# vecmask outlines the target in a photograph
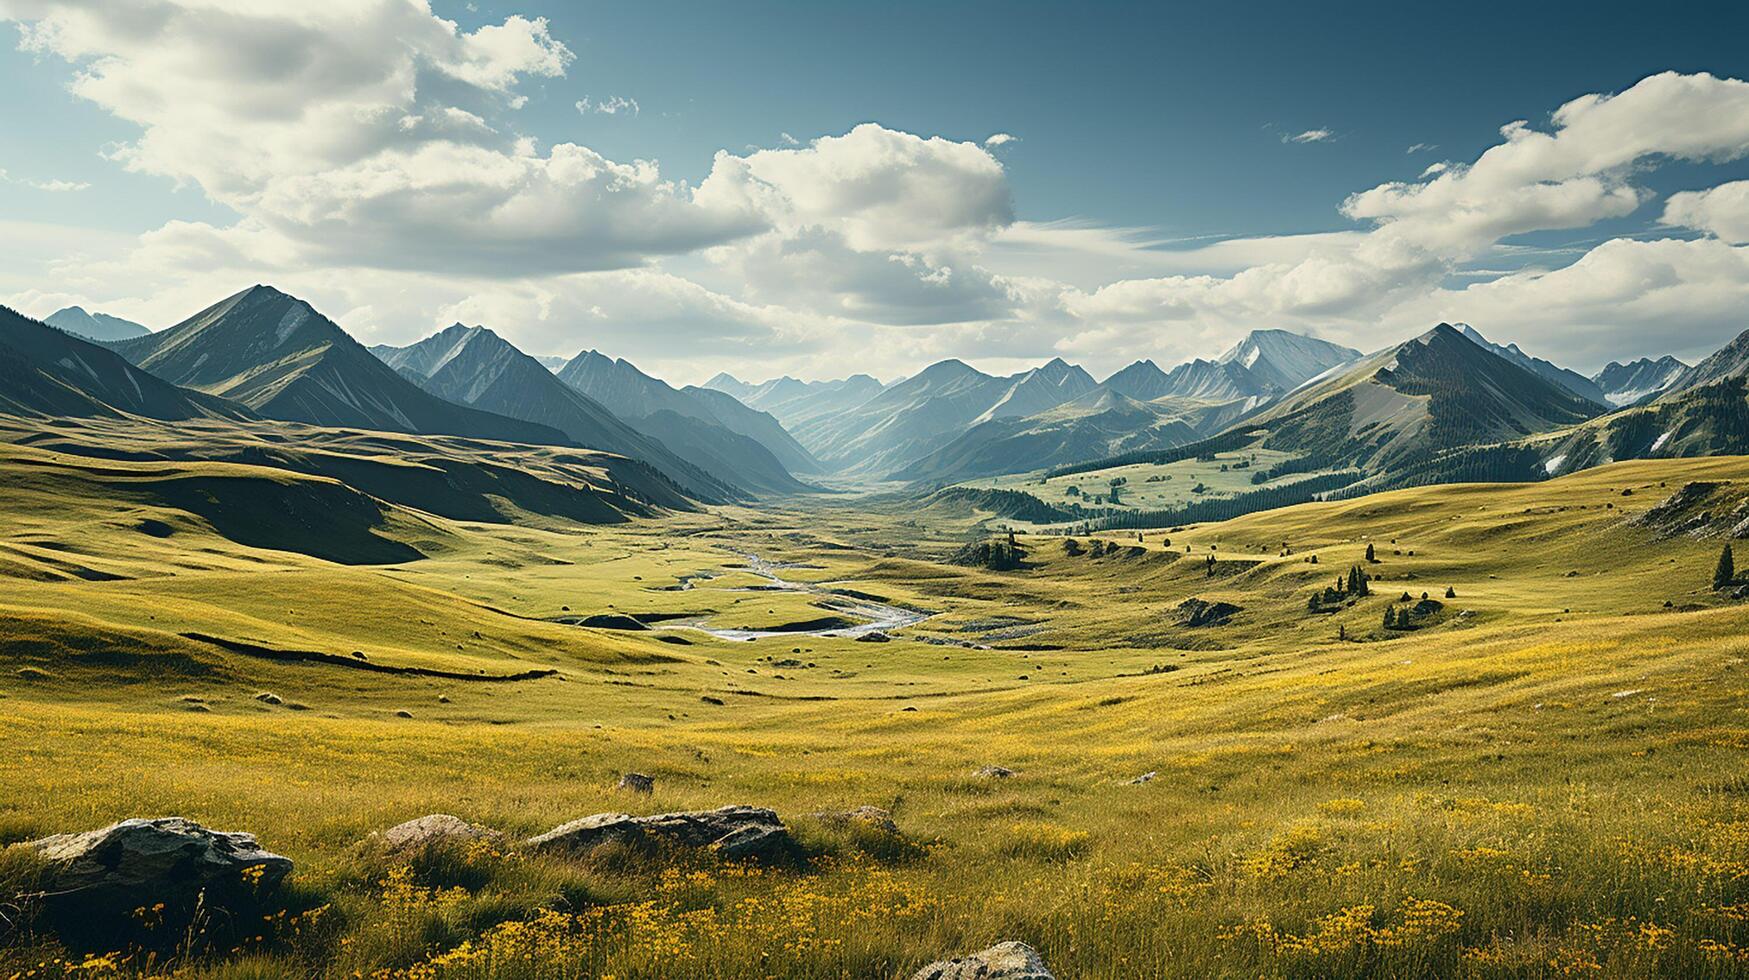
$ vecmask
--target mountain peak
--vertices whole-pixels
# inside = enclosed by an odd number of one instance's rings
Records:
[[[1290,391],[1340,365],[1361,358],[1361,352],[1340,345],[1283,329],[1268,328],[1253,330],[1218,359],[1220,363],[1241,367],[1253,374],[1253,387]]]

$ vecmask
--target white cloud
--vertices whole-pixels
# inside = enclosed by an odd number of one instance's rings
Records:
[[[1419,152],[1429,152],[1438,148],[1437,144],[1418,142],[1408,147],[1404,152],[1408,155],[1412,155]]]
[[[25,48],[64,57],[78,66],[72,92],[141,127],[141,136],[112,154],[128,168],[196,184],[212,199],[244,215],[239,234],[279,233],[311,262],[507,274],[622,268],[751,234],[765,224],[756,214],[715,211],[694,204],[690,187],[663,179],[652,162],[617,163],[577,144],[562,143],[544,152],[494,120],[511,118],[522,100],[516,88],[527,80],[561,76],[574,57],[541,20],[515,16],[468,33],[432,14],[422,0],[334,0],[215,9],[203,0],[147,0],[124,7],[68,0],[5,0],[4,14],[19,19]],[[598,112],[636,111],[630,99],[595,102]]]
[[[1749,242],[1749,181],[1735,181],[1697,192],[1683,192],[1671,195],[1667,202],[1662,220],[1664,224],[1706,231],[1725,241],[1740,244]]]
[[[588,96],[574,103],[577,111],[582,114],[597,114],[616,115],[623,114],[635,117],[641,113],[641,107],[635,99],[618,96],[610,96],[603,99],[591,100]]]
[[[13,176],[6,170],[0,168],[0,183],[9,183],[51,193],[61,193],[83,191],[92,186],[87,182],[79,182],[60,179],[38,180]]]
[[[1150,231],[1071,221],[1020,222],[998,149],[1015,138],[998,132],[980,141],[911,134],[868,123],[839,134],[716,156],[697,187],[666,177],[655,160],[616,161],[577,143],[540,146],[518,124],[524,92],[565,74],[574,57],[543,20],[514,16],[470,32],[434,15],[423,0],[320,0],[216,6],[205,0],[0,0],[0,15],[21,20],[24,46],[74,63],[73,92],[140,130],[112,155],[124,167],[193,186],[240,217],[230,225],[177,220],[133,241],[44,235],[46,258],[0,247],[0,292],[34,305],[67,299],[158,325],[177,321],[236,287],[267,280],[302,295],[368,340],[407,342],[453,319],[487,323],[538,354],[600,347],[688,381],[720,369],[842,374],[846,364],[890,376],[942,355],[1017,360],[1058,352],[1086,359],[1097,373],[1143,355],[1163,362],[1212,352],[1259,325],[1310,330],[1361,347],[1378,347],[1440,319],[1469,319],[1494,336],[1577,359],[1632,354],[1627,337],[1697,349],[1743,327],[1746,223],[1743,183],[1673,195],[1663,221],[1710,235],[1695,241],[1606,241],[1564,268],[1477,273],[1523,255],[1504,240],[1528,232],[1581,227],[1637,211],[1649,197],[1637,175],[1666,158],[1711,162],[1749,155],[1749,84],[1707,75],[1655,75],[1616,95],[1587,95],[1556,110],[1546,131],[1516,122],[1476,160],[1430,165],[1418,179],[1361,190],[1340,206],[1355,226],[1321,233],[1181,242]],[[634,99],[579,99],[578,112],[636,114]],[[1310,144],[1340,138],[1328,128],[1280,137]]]
[[[1749,153],[1749,83],[1705,75],[1652,75],[1618,95],[1587,95],[1563,105],[1552,115],[1552,132],[1538,132],[1523,121],[1508,123],[1501,131],[1504,141],[1487,150],[1472,164],[1455,164],[1421,182],[1384,184],[1348,197],[1341,210],[1349,217],[1373,222],[1409,244],[1446,257],[1463,258],[1505,237],[1537,230],[1573,228],[1632,213],[1648,195],[1630,183],[1634,166],[1654,156],[1696,160],[1730,160]]]

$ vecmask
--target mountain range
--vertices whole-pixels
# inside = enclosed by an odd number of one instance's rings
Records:
[[[560,381],[544,366],[483,326],[467,327],[458,323],[408,347],[374,347],[369,353],[396,372],[435,397],[556,430],[565,442],[624,455],[646,462],[702,500],[725,500],[746,497],[754,488],[685,457],[647,433],[633,428],[607,407]]]
[[[170,383],[234,401],[264,417],[331,427],[347,427],[417,433],[437,433],[516,442],[559,445],[569,442],[557,429],[468,408],[427,393],[386,366],[343,330],[300,299],[259,284],[231,296],[164,331],[110,343],[110,348],[139,368]]]
[[[1656,395],[1670,386],[1689,366],[1674,357],[1666,355],[1656,360],[1641,358],[1625,364],[1613,361],[1590,379],[1604,394],[1609,403],[1616,406],[1630,405]]]
[[[135,416],[164,421],[182,421],[207,418],[252,418],[255,414],[242,405],[181,388],[136,367],[112,351],[0,306],[0,413],[52,417],[112,417]]]
[[[668,412],[753,440],[792,472],[820,472],[821,466],[773,416],[748,406],[726,393],[692,385],[679,390],[643,372],[627,360],[611,358],[592,349],[578,354],[555,373],[561,381],[607,405],[619,416],[633,421]]]
[[[487,327],[455,324],[413,345],[367,349],[306,302],[258,284],[159,332],[73,306],[56,313],[59,328],[7,311],[0,312],[0,412],[16,415],[272,424],[275,419],[323,429],[443,436],[619,454],[656,475],[638,498],[715,503],[813,491],[798,475],[933,485],[1048,469],[1084,470],[1136,461],[1250,447],[1288,453],[1295,473],[1351,474],[1340,494],[1460,477],[1522,479],[1634,456],[1749,451],[1749,332],[1691,368],[1670,357],[1611,364],[1590,379],[1513,345],[1496,345],[1468,324],[1445,324],[1371,355],[1283,330],[1256,330],[1216,359],[1194,359],[1165,370],[1143,358],[1099,381],[1062,357],[1011,375],[991,375],[952,358],[888,384],[866,375],[810,383],[786,377],[752,385],[722,373],[703,386],[677,387],[593,348],[562,363],[528,356]],[[81,332],[132,334],[92,344]]]

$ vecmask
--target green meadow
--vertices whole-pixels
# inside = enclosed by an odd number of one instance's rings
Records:
[[[237,463],[110,463],[9,444],[0,453],[0,844],[165,814],[253,834],[297,869],[250,914],[136,923],[82,944],[49,927],[28,895],[39,871],[19,850],[0,852],[0,977],[905,977],[925,962],[1011,939],[1031,943],[1060,977],[1744,976],[1749,964],[1749,607],[1711,588],[1721,539],[1662,531],[1634,519],[1692,480],[1749,486],[1749,458],[1622,463],[1535,485],[1449,485],[1305,505],[1179,530],[1019,538],[1025,567],[1000,573],[944,560],[990,528],[977,514],[936,513],[895,497],[836,495],[603,524],[461,521],[398,505],[367,515],[332,506],[307,525],[238,529],[165,481],[271,480],[326,500],[331,480],[245,472]],[[427,813],[451,813],[519,839],[599,811],[654,813],[736,803],[775,808],[803,845],[793,864],[748,866],[696,854],[616,851],[568,861],[486,843],[389,861],[366,843],[371,833]],[[741,642],[706,629],[786,630],[844,613],[844,592],[926,617],[878,642],[800,632]],[[248,543],[322,532],[355,542],[355,558],[402,546],[424,557],[356,565]],[[1134,497],[1199,481],[1249,483],[1249,471],[1205,471],[1131,476]],[[850,829],[819,814],[868,804],[890,810],[900,834]],[[1359,565],[1371,588],[1315,613],[1307,601]],[[1185,626],[1179,605],[1192,598],[1238,607],[1222,623]],[[1411,629],[1384,630],[1385,608],[1410,609],[1428,595]],[[615,790],[628,770],[655,777],[649,797]],[[646,630],[579,625],[608,615],[639,617]],[[809,591],[771,591],[763,562]]]

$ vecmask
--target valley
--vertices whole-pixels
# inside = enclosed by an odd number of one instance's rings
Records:
[[[0,462],[0,845],[0,940],[0,975],[26,977],[904,977],[951,952],[1024,941],[1060,976],[1737,975],[1749,954],[1740,922],[1749,868],[1742,780],[1748,589],[1725,558],[1749,524],[1749,459],[1739,449],[1742,377],[1728,349],[1693,373],[1642,365],[1620,384],[1689,376],[1614,412],[1552,366],[1448,324],[1369,356],[1263,330],[1222,359],[1096,380],[1062,361],[1007,377],[948,362],[908,380],[676,387],[593,350],[549,366],[482,327],[453,326],[409,347],[364,349],[301,300],[255,286],[166,331],[99,344],[5,313]],[[57,833],[169,815],[251,834],[287,872],[250,890],[70,916],[39,843]],[[720,841],[623,830],[646,817]]]
[[[1730,512],[1749,481],[1743,458],[1626,462],[1541,484],[1431,487],[1275,510],[1171,532],[1019,537],[1023,565],[1003,572],[954,564],[954,553],[995,526],[988,518],[876,496],[811,498],[593,522],[453,518],[397,505],[357,519],[377,548],[340,563],[235,529],[167,486],[197,466],[206,479],[260,479],[251,464],[227,461],[136,464],[61,451],[15,422],[4,452],[7,590],[1,608],[1,833],[8,842],[143,813],[181,813],[212,827],[246,828],[297,866],[256,940],[214,928],[214,949],[177,968],[203,977],[302,974],[413,976],[903,975],[940,952],[1020,936],[1066,976],[1344,972],[1540,975],[1552,964],[1594,964],[1614,975],[1729,975],[1736,971],[1746,816],[1734,776],[1743,763],[1746,608],[1710,588],[1722,525],[1692,523],[1697,514]],[[801,864],[750,867],[681,854],[574,861],[495,848],[432,852],[400,873],[358,850],[374,831],[435,811],[522,836],[589,812],[692,810],[730,803],[773,807],[802,846]],[[1355,566],[1367,570],[1371,594],[1310,614],[1306,598]],[[0,963],[63,961],[82,977],[107,972],[41,936]],[[848,831],[821,814],[880,806],[897,831]],[[1380,630],[1382,609],[1413,606],[1398,593],[1437,600],[1411,631]],[[145,967],[154,938],[142,930],[140,951],[103,950],[116,973]],[[813,633],[804,624],[831,616],[882,629]],[[1192,601],[1230,604],[1224,618],[1189,626]],[[625,771],[654,779],[647,798],[614,789]],[[1724,496],[1658,509],[1691,484]],[[338,542],[345,515],[327,502],[322,534]],[[916,610],[914,621],[874,622],[882,609]]]

